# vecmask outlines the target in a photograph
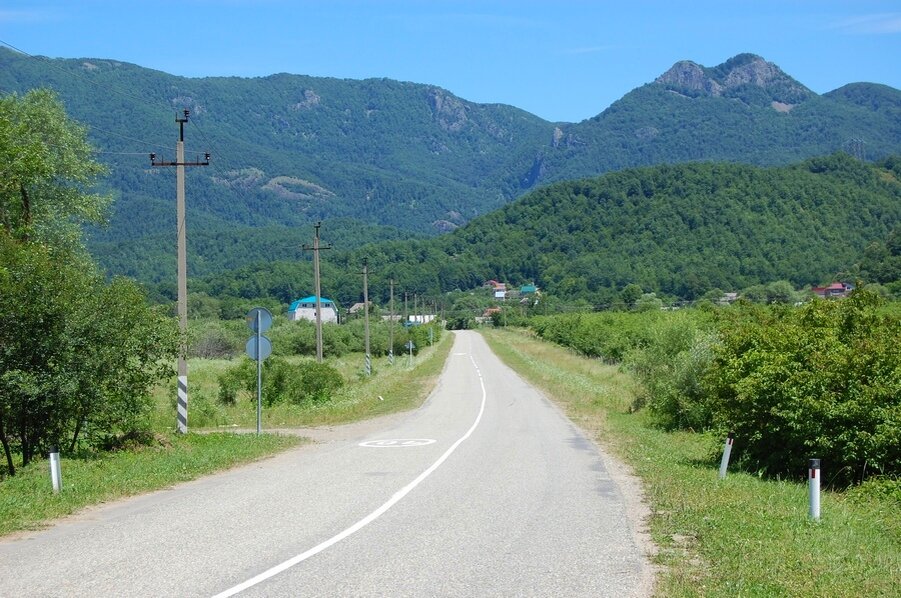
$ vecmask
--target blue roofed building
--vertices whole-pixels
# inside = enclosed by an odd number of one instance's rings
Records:
[[[316,297],[312,295],[295,301],[290,304],[287,315],[289,320],[294,321],[301,320],[316,321]],[[327,322],[338,323],[338,312],[335,303],[329,299],[323,297],[320,301],[322,322]]]

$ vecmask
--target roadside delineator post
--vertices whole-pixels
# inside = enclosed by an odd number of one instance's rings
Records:
[[[54,494],[60,493],[61,487],[61,470],[58,446],[51,446],[49,455],[50,461],[50,469],[52,485]]]
[[[724,479],[726,476],[727,470],[734,438],[734,432],[729,432],[725,443],[722,457],[719,472],[719,479]]]
[[[820,480],[821,476],[820,465],[820,459],[810,459],[809,466],[809,517],[816,522],[820,519]]]

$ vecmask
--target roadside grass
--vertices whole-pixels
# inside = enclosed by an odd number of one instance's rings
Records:
[[[507,329],[482,331],[493,350],[508,364],[564,408],[571,419],[631,467],[640,478],[652,513],[648,528],[660,550],[653,560],[661,567],[655,591],[658,596],[901,596],[901,504],[897,500],[853,493],[823,492],[821,521],[809,521],[806,471],[793,480],[767,480],[751,473],[731,471],[725,480],[718,480],[718,462],[723,440],[686,432],[668,433],[653,427],[645,412],[629,413],[637,386],[633,380],[619,369],[534,338],[526,332]]]
[[[226,360],[192,360],[189,367],[191,388],[189,421],[191,434],[174,434],[175,404],[169,395],[174,394],[175,380],[157,389],[153,425],[157,431],[153,445],[118,451],[74,456],[62,455],[62,491],[58,494],[52,494],[48,462],[41,459],[17,470],[16,476],[0,479],[0,537],[13,532],[40,529],[53,520],[73,513],[84,507],[163,488],[274,454],[305,441],[295,435],[263,434],[240,434],[214,429],[218,427],[256,429],[256,402],[248,400],[228,408],[216,402],[218,375],[232,364]],[[274,428],[339,424],[415,408],[426,399],[441,372],[452,345],[452,334],[444,334],[436,345],[422,350],[409,368],[406,358],[398,358],[393,368],[385,360],[374,365],[374,376],[362,376],[362,355],[352,355],[332,362],[349,381],[331,402],[305,406],[280,405],[264,410],[264,431],[272,432]]]
[[[340,371],[346,383],[329,402],[298,404],[276,404],[262,409],[262,426],[264,430],[340,424],[415,408],[425,400],[443,368],[453,342],[453,335],[446,331],[435,345],[422,349],[409,367],[407,356],[397,356],[392,367],[385,358],[373,360],[373,375],[367,378],[363,373],[363,356],[360,352],[336,358],[327,358],[326,362]],[[218,377],[238,360],[191,359],[189,363],[189,428],[205,430],[256,427],[256,394],[241,392],[235,405],[224,405],[218,402]],[[161,385],[155,391],[156,407],[153,417],[155,430],[169,430],[175,427],[175,377]],[[290,363],[310,358],[288,357]]]
[[[52,494],[48,462],[42,459],[18,469],[15,476],[4,479],[0,485],[0,536],[16,531],[40,529],[51,520],[68,515],[84,507],[167,487],[179,482],[191,480],[212,472],[259,459],[299,444],[303,440],[297,437],[269,435],[242,435],[220,433],[216,434],[158,435],[154,445],[131,450],[76,456],[64,456],[61,461],[62,487],[58,494]]]

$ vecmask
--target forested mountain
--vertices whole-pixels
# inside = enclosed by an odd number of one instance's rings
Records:
[[[73,117],[89,125],[89,134],[111,171],[107,181],[117,197],[109,228],[92,231],[88,248],[111,273],[127,273],[146,281],[159,280],[174,261],[174,168],[150,168],[148,152],[173,160],[177,110],[192,111],[185,133],[188,159],[207,150],[213,154],[211,166],[188,169],[188,223],[191,271],[210,272],[267,259],[309,234],[309,223],[345,218],[427,234],[443,233],[500,207],[539,185],[643,165],[706,160],[776,165],[843,150],[870,160],[901,151],[901,91],[875,84],[852,84],[819,96],[758,56],[744,54],[711,69],[683,60],[653,82],[631,91],[596,117],[579,123],[550,123],[512,106],[475,104],[434,86],[388,80],[344,80],[281,74],[258,78],[184,78],[108,59],[50,59],[31,57],[0,48],[0,94],[46,86],[55,89]],[[353,246],[397,233],[361,225],[345,239]]]
[[[628,284],[637,283],[646,291],[692,300],[715,288],[729,291],[783,279],[798,287],[832,281],[837,272],[850,270],[871,242],[884,239],[901,221],[901,162],[893,158],[877,166],[867,165],[843,153],[786,167],[760,167],[723,163],[695,163],[629,169],[595,178],[563,182],[541,188],[499,210],[476,219],[446,236],[416,241],[390,241],[327,256],[323,292],[345,304],[357,300],[361,291],[358,265],[366,258],[372,270],[369,295],[385,302],[391,277],[399,291],[428,295],[477,287],[488,278],[516,284],[533,283],[562,300],[585,300],[598,304],[609,302]],[[210,277],[196,289],[225,298],[268,296],[283,302],[312,284],[309,264],[286,263],[249,268]]]
[[[653,82],[631,91],[598,116],[578,124],[558,126],[555,147],[540,154],[533,169],[545,180],[562,180],[634,166],[702,160],[740,162],[758,165],[777,165],[843,150],[868,161],[898,153],[901,145],[901,92],[888,86],[864,83],[851,84],[819,96],[758,56],[742,54],[712,69],[682,60]]]

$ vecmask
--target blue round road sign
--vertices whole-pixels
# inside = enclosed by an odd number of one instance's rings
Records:
[[[265,308],[257,307],[250,310],[246,316],[246,320],[249,328],[254,332],[265,332],[272,326],[272,314]],[[257,329],[258,325],[259,321],[259,330]]]
[[[252,359],[262,361],[272,354],[272,345],[270,339],[264,336],[259,336],[259,345],[257,341],[258,337],[255,335],[250,338],[246,344],[246,354]]]

